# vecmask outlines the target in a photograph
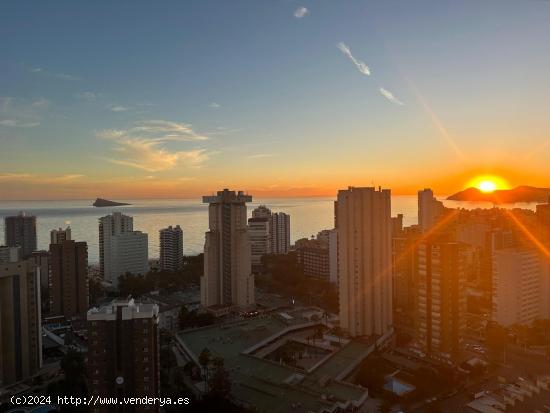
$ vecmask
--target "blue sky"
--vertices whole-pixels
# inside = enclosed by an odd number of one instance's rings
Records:
[[[108,196],[190,196],[224,186],[281,194],[326,194],[341,186],[377,183],[404,192],[429,185],[443,193],[461,185],[469,175],[480,172],[501,174],[512,183],[542,183],[550,177],[544,167],[550,153],[549,87],[550,59],[550,1],[289,1],[220,1],[5,1],[0,8],[0,141],[0,198],[91,197],[99,185]]]

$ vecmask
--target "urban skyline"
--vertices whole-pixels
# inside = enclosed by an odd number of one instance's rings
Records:
[[[537,413],[550,408],[550,108],[550,1],[488,0],[484,1],[282,0],[133,1],[129,2],[19,0],[0,4],[0,155],[0,412],[78,412],[381,413]]]

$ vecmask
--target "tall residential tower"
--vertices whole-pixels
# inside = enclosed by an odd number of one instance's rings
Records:
[[[247,306],[254,303],[254,279],[251,273],[251,252],[249,236],[247,226],[247,217],[246,202],[252,202],[252,197],[241,192],[225,190],[218,191],[216,195],[203,197],[203,202],[209,204],[209,230],[205,235],[204,258],[204,274],[201,278],[201,302],[203,306],[222,305],[232,305]]]
[[[14,247],[19,246],[21,249],[21,254],[23,258],[29,257],[37,248],[36,217],[26,215],[23,211],[18,215],[5,217],[5,245],[9,247]]]
[[[31,377],[42,367],[41,303],[40,288],[40,269],[30,260],[12,262],[14,261],[3,262],[0,266],[0,388]]]
[[[180,226],[178,225],[174,227],[170,226],[160,230],[160,258],[159,262],[161,270],[176,272],[183,268],[183,232]]]
[[[340,317],[340,326],[352,336],[384,335],[392,330],[392,266],[391,207],[391,194],[389,189],[359,188],[351,187],[346,190],[339,190],[335,208],[338,243],[338,262]]]

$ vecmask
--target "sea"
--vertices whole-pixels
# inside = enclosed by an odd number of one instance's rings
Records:
[[[184,233],[184,253],[189,256],[202,252],[204,243],[204,235],[208,228],[208,206],[199,199],[117,199],[117,201],[132,204],[127,206],[98,208],[92,206],[92,200],[0,201],[0,236],[4,239],[4,217],[23,212],[37,217],[37,235],[38,249],[48,249],[50,230],[70,225],[73,239],[79,241],[86,241],[88,245],[89,264],[99,262],[98,229],[98,218],[117,211],[134,217],[134,229],[147,233],[149,237],[149,258],[159,257],[159,230],[170,225],[180,225]],[[290,198],[262,199],[254,198],[254,202],[248,204],[249,216],[254,208],[264,204],[274,212],[285,212],[291,216],[291,242],[314,235],[324,229],[334,228],[334,198],[311,198]],[[392,196],[392,215],[403,214],[405,226],[417,224],[417,196]],[[447,201],[443,201],[447,207],[478,208],[491,208],[492,204],[488,203]],[[508,208],[517,207],[528,209],[535,209],[536,204],[517,204],[503,206]]]

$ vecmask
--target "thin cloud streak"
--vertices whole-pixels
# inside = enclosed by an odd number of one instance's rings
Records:
[[[361,73],[368,76],[371,74],[369,67],[362,61],[355,58],[351,52],[351,50],[345,43],[341,42],[337,44],[337,46],[340,51],[351,60],[358,70]]]
[[[387,90],[380,86],[379,91],[381,94],[383,96],[390,101],[396,104],[401,106],[405,104],[404,103],[394,96],[393,93]]]
[[[2,119],[4,120],[0,120],[0,126],[10,127],[17,128],[30,128],[35,127],[40,125],[40,123],[38,122],[22,122],[16,119]]]
[[[106,108],[113,112],[125,112],[131,109],[132,108],[120,105],[110,105]]]
[[[26,181],[38,183],[52,184],[55,183],[68,183],[79,179],[85,177],[85,175],[79,174],[69,174],[58,176],[43,176],[24,173],[0,173],[0,181],[5,182],[15,182]]]
[[[28,69],[31,73],[42,75],[53,78],[75,81],[76,80],[81,80],[81,78],[80,77],[64,73],[60,73],[52,72],[46,70],[40,67],[32,67]]]

